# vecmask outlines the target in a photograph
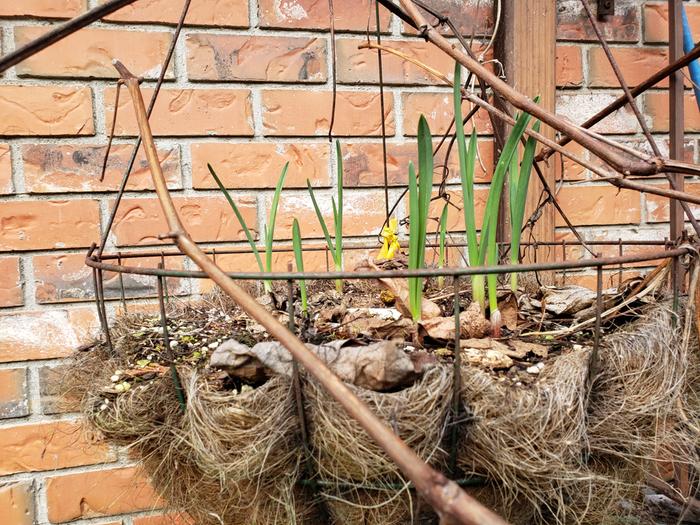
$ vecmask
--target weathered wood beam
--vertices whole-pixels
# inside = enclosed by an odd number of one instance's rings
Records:
[[[501,23],[495,50],[496,56],[503,64],[507,83],[519,92],[531,98],[540,97],[539,105],[548,112],[555,113],[556,79],[555,61],[556,51],[556,0],[502,0]],[[533,231],[534,238],[539,241],[554,241],[555,211],[553,205],[549,204],[544,207]],[[537,208],[543,187],[537,177],[531,177],[525,215],[526,221]],[[548,165],[541,162],[540,166],[550,187],[555,187],[557,158],[552,161]],[[505,213],[500,222],[503,226],[502,237],[507,235],[508,212],[506,206],[501,206]],[[554,139],[555,133],[553,128],[543,125],[541,133],[549,139]],[[538,260],[551,260],[553,255],[544,250],[538,254]]]

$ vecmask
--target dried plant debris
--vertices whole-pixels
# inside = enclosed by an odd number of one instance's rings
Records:
[[[167,317],[171,348],[165,349],[159,316],[137,313],[118,318],[112,329],[115,355],[100,342],[78,353],[61,382],[65,398],[79,401],[89,427],[114,444],[129,446],[142,461],[159,491],[174,509],[186,510],[201,524],[336,523],[411,523],[426,512],[393,463],[323,389],[302,371],[301,389],[310,444],[303,447],[289,352],[222,295],[214,295],[194,303],[171,301]],[[488,337],[484,317],[463,297],[460,302],[461,414],[458,420],[460,476],[483,476],[487,484],[474,490],[480,499],[515,523],[609,523],[609,516],[638,516],[651,460],[661,449],[667,458],[700,467],[695,445],[700,441],[700,357],[696,337],[683,344],[678,334],[683,323],[664,305],[646,306],[636,322],[605,336],[591,375],[591,343],[583,333],[570,337],[528,336]],[[295,314],[295,320],[310,349],[330,366],[364,402],[430,463],[445,472],[453,395],[454,344],[453,291],[428,293],[443,314],[416,327],[377,287],[356,288],[345,282],[353,297],[337,296],[332,284],[310,285],[310,317]],[[170,366],[175,365],[188,403],[182,412],[173,383]],[[285,322],[287,305],[278,292],[266,307]],[[568,315],[587,304],[576,294],[578,305],[560,310]],[[550,311],[543,311],[552,326],[565,321]],[[528,310],[520,309],[519,321],[527,323]],[[540,301],[540,290],[528,298]],[[614,321],[624,326],[624,315]]]
[[[410,355],[391,341],[380,341],[367,345],[351,340],[337,340],[332,342],[320,345],[306,344],[308,348],[329,366],[338,377],[347,383],[379,392],[399,389],[410,385],[424,373],[429,361],[412,358],[418,354]],[[275,341],[261,342],[251,348],[229,339],[216,349],[211,357],[210,367],[226,370],[229,375],[246,380],[278,376],[292,378],[292,357],[288,350],[280,343]]]

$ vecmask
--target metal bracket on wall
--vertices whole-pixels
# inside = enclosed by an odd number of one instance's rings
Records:
[[[615,0],[598,0],[597,5],[597,16],[599,20],[604,20],[608,16],[614,15],[615,9]]]

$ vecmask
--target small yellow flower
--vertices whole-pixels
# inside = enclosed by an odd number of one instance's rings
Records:
[[[395,217],[389,220],[389,225],[384,227],[381,233],[381,237],[383,238],[383,244],[379,255],[379,259],[391,260],[400,249],[400,246],[398,238],[398,221]]]

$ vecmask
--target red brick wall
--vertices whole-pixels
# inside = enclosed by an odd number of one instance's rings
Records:
[[[0,524],[60,523],[89,518],[91,524],[157,525],[159,502],[123,451],[92,443],[80,435],[76,414],[60,414],[54,396],[55,366],[97,328],[90,272],[83,265],[84,251],[97,237],[110,211],[136,128],[128,97],[123,92],[116,128],[116,139],[104,182],[97,179],[114,106],[114,57],[145,78],[145,95],[152,88],[182,3],[174,0],[143,0],[9,70],[0,79],[0,484]],[[305,237],[321,236],[302,187],[310,177],[325,201],[335,181],[335,161],[327,139],[331,96],[327,2],[307,0],[195,0],[152,120],[163,167],[177,205],[194,237],[212,247],[242,238],[241,231],[207,173],[206,162],[211,162],[234,193],[249,224],[261,228],[282,163],[289,159],[291,167],[279,217],[277,238],[288,238],[292,216],[299,216]],[[357,48],[373,15],[369,0],[335,0],[339,89],[335,133],[344,138],[347,236],[372,236],[383,220],[379,100],[375,56]],[[593,180],[588,172],[567,163],[559,200],[587,238],[664,238],[669,211],[663,199],[618,190]],[[558,0],[560,42],[557,49],[558,112],[580,122],[619,93],[614,77],[581,12],[579,0]],[[451,116],[449,91],[435,86],[422,70],[385,57],[387,131],[389,135],[389,177],[393,187],[405,184],[406,162],[415,155],[414,139],[418,116],[425,113],[435,133],[444,130]],[[635,84],[665,63],[667,53],[664,1],[616,0],[618,13],[604,28],[630,84]],[[109,242],[110,247],[159,244],[157,234],[165,232],[143,157],[139,158]],[[5,53],[37,36],[57,20],[79,14],[101,0],[1,0],[0,5],[0,42]],[[417,38],[398,21],[384,14],[381,21],[386,45],[399,40],[404,49],[449,75],[453,66],[447,58]],[[493,21],[488,0],[474,1],[432,0],[435,5],[449,13],[465,33],[489,30]],[[667,93],[661,88],[638,99],[658,140],[666,145],[668,124]],[[599,126],[601,132],[624,136],[626,143],[643,142],[632,113],[625,108]],[[685,112],[688,160],[697,160],[696,133],[700,133],[700,115],[689,93]],[[484,171],[478,181],[488,182],[493,156],[488,119],[477,117]],[[126,277],[127,293],[145,295],[154,285],[147,278]],[[219,260],[229,268],[251,268],[251,257],[230,255]],[[686,2],[696,35],[700,35],[700,1]],[[181,294],[206,289],[206,284],[176,283]],[[107,296],[118,298],[118,280],[108,275]],[[449,225],[459,231],[462,220],[455,214]],[[322,256],[311,257],[315,266],[324,265]],[[287,256],[278,256],[275,263],[283,268]],[[449,190],[459,190],[453,175]],[[183,260],[172,260],[173,267],[183,267]]]

